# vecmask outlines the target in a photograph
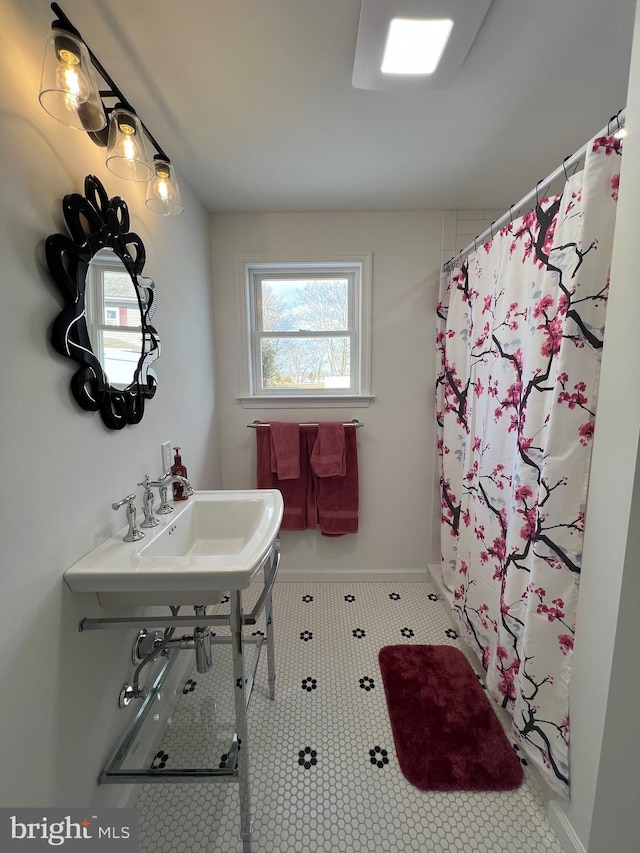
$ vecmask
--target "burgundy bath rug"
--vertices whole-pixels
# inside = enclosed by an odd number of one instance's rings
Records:
[[[521,784],[523,775],[521,766],[484,691],[468,661],[460,650],[451,646],[411,645],[395,645],[382,648],[378,655],[397,755],[402,772],[411,783],[421,790],[458,791],[512,790]]]

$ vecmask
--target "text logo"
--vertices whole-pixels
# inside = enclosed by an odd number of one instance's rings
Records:
[[[53,848],[79,852],[101,851],[115,853],[138,853],[138,816],[135,809],[69,809],[1,808],[0,813],[0,850],[5,851],[20,851],[25,852],[49,850]]]

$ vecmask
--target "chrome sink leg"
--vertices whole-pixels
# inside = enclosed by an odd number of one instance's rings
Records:
[[[270,592],[266,599],[265,606],[265,631],[266,635],[267,657],[268,685],[270,700],[275,700],[275,653],[274,644],[273,621],[272,591]],[[266,584],[271,566],[265,564],[264,573]],[[275,550],[271,560],[277,559],[278,555]]]
[[[238,755],[238,773],[240,812],[241,820],[240,834],[243,844],[243,853],[251,853],[251,812],[249,766],[249,746],[247,726],[247,705],[243,643],[241,591],[233,589],[230,593],[230,621],[233,667],[235,710],[237,733],[240,744]]]
[[[205,626],[198,626],[194,628],[193,642],[194,642],[197,671],[200,673],[207,673],[211,668],[212,663],[211,638],[211,627],[207,625]],[[206,606],[194,606],[195,615],[206,616]]]

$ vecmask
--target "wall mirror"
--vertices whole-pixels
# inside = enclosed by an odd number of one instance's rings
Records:
[[[70,235],[54,234],[48,237],[45,246],[46,259],[50,272],[64,299],[65,306],[53,324],[51,335],[54,349],[81,365],[71,378],[71,389],[76,402],[85,410],[99,412],[107,428],[116,429],[141,421],[146,401],[155,395],[158,377],[151,365],[160,356],[160,339],[151,322],[157,303],[154,281],[141,275],[146,257],[144,243],[137,234],[129,231],[130,219],[126,203],[118,196],[109,199],[102,184],[97,177],[89,175],[85,178],[84,196],[76,193],[65,196],[61,207]]]

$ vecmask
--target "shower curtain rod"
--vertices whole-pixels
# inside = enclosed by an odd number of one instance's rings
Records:
[[[443,270],[448,271],[490,237],[493,238],[494,234],[504,225],[512,221],[517,216],[519,212],[526,208],[539,198],[542,189],[547,189],[560,177],[567,174],[567,170],[578,164],[585,157],[591,139],[575,153],[564,160],[562,164],[545,179],[539,181],[534,188],[519,201],[508,209],[503,216],[496,220],[483,232],[475,237],[472,242],[443,265]],[[596,136],[609,136],[612,131],[612,123],[616,133],[625,126],[625,110],[621,109]]]

